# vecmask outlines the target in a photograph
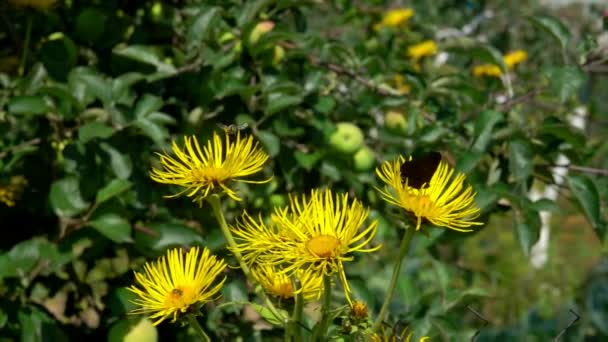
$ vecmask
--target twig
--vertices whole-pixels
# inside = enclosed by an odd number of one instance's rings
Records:
[[[16,152],[20,150],[24,149],[30,146],[40,144],[43,140],[39,138],[35,138],[33,139],[14,146],[8,148],[3,151],[0,152],[0,159],[3,159],[8,153],[12,152]]]
[[[501,111],[507,112],[508,111],[517,104],[526,102],[532,99],[542,91],[540,88],[536,88],[531,90],[526,93],[516,97],[514,97],[510,99],[502,105]]]
[[[203,63],[204,62],[202,58],[198,58],[193,62],[189,64],[184,65],[176,69],[176,74],[179,74],[188,72],[195,71],[201,67]]]
[[[561,164],[556,164],[551,167],[567,168],[571,170],[583,172],[587,173],[603,175],[604,176],[608,176],[608,169],[593,168],[591,167],[574,165],[570,164],[560,165]]]
[[[468,308],[475,316],[483,321],[484,321],[484,325],[476,331],[476,332],[471,338],[471,342],[474,342],[477,337],[480,333],[482,329],[486,327],[489,323],[489,321],[487,320],[476,311],[469,306],[467,306],[467,310]]]
[[[568,326],[563,329],[555,338],[554,341],[558,342],[561,337],[567,330],[568,329],[578,321],[580,320],[580,316],[574,311],[575,310],[569,309],[570,313],[572,313],[576,318],[568,324]]]
[[[156,237],[160,234],[156,231],[155,231],[152,229],[139,224],[136,224],[133,226],[134,230],[135,230],[139,231],[145,234],[154,237]]]

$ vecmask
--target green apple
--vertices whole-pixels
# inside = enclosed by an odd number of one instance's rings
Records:
[[[272,65],[276,67],[277,66],[281,63],[284,58],[285,54],[285,51],[283,47],[279,45],[275,45],[273,55]]]
[[[285,207],[287,204],[287,199],[285,195],[279,194],[272,194],[270,197],[270,203],[271,203],[273,207]]]
[[[386,127],[390,132],[395,133],[402,134],[407,133],[408,127],[408,123],[406,117],[400,112],[391,110],[386,113],[384,118],[384,122]]]
[[[351,123],[345,122],[341,122],[336,125],[336,131],[330,136],[329,141],[329,145],[335,150],[344,154],[350,155],[354,153],[360,149],[363,145],[364,141],[364,137],[363,133],[360,128],[355,125]]]
[[[354,165],[355,170],[360,171],[368,171],[372,169],[375,164],[375,158],[374,151],[366,146],[364,146],[355,153],[353,157]]]
[[[249,36],[249,44],[253,45],[259,40],[261,36],[273,30],[275,23],[272,21],[262,21],[255,26],[251,32]]]
[[[154,342],[158,341],[158,333],[156,327],[146,318],[140,320],[136,323],[128,319],[119,321],[112,326],[108,334],[108,342]]]

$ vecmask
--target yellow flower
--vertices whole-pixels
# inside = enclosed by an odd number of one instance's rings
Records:
[[[523,50],[516,50],[511,52],[510,52],[505,55],[503,60],[508,69],[512,69],[518,64],[526,60],[528,56],[527,52]]]
[[[226,133],[224,144],[218,134],[214,131],[213,138],[201,149],[196,137],[184,137],[184,150],[180,149],[174,140],[172,144],[172,149],[178,159],[175,159],[167,155],[159,154],[163,170],[153,169],[150,176],[155,182],[178,185],[185,188],[182,192],[165,197],[175,197],[185,193],[199,203],[214,190],[224,191],[228,196],[237,201],[241,200],[233,189],[229,188],[229,182],[234,181],[249,183],[264,183],[270,181],[270,179],[259,181],[246,180],[242,178],[259,172],[269,157],[253,140],[252,136],[241,138],[240,132],[233,134]]]
[[[380,179],[387,184],[383,189],[377,189],[381,195],[388,203],[401,207],[416,218],[416,230],[419,230],[423,219],[430,221],[435,226],[444,227],[463,232],[473,231],[469,227],[483,223],[472,221],[479,216],[479,211],[474,202],[475,193],[470,185],[464,186],[465,174],[459,173],[454,176],[454,171],[445,161],[440,160],[436,169],[430,179],[417,187],[412,186],[407,179],[407,170],[405,170],[406,182],[402,179],[401,169],[405,162],[405,158],[401,156],[392,162],[385,161],[376,171]],[[413,159],[409,157],[409,162]],[[412,169],[412,173],[417,172]]]
[[[10,0],[12,3],[19,7],[30,7],[42,11],[47,10],[54,6],[56,2],[56,0]]]
[[[300,283],[300,290],[294,292],[293,279],[285,273],[281,272],[271,265],[258,265],[252,268],[252,275],[262,286],[266,292],[278,297],[285,298],[293,298],[295,294],[302,292],[303,299],[308,301],[320,299],[323,289],[323,278],[322,274],[314,272],[310,270],[301,270],[297,272],[297,278]]]
[[[336,195],[334,201],[334,194],[329,190],[313,190],[310,197],[302,196],[301,201],[290,195],[290,206],[283,208],[276,208],[267,226],[261,219],[257,221],[245,214],[237,226],[230,228],[238,241],[236,248],[248,263],[255,261],[261,264],[281,265],[284,273],[291,275],[301,270],[319,273],[327,276],[337,273],[343,285],[347,299],[350,303],[350,292],[343,266],[343,262],[352,260],[351,252],[372,252],[378,250],[381,246],[365,248],[375,235],[378,227],[376,219],[369,225],[364,224],[370,212],[356,199],[349,203],[347,194]]]
[[[480,64],[482,65],[477,65],[473,67],[473,75],[477,77],[481,77],[485,76],[496,77],[500,78],[502,74],[501,70],[497,65],[491,64]]]
[[[396,74],[395,76],[394,74],[393,80],[395,87],[399,92],[401,94],[407,94],[411,91],[411,87],[410,85],[406,83],[405,78],[404,76],[400,74]]]
[[[13,207],[15,204],[17,199],[19,199],[28,183],[24,177],[19,175],[20,176],[12,176],[7,184],[3,185],[0,185],[0,201],[9,207]]]
[[[474,67],[472,71],[474,76],[479,77],[485,76],[494,77],[500,77],[502,74],[502,72],[498,65],[492,64],[482,64]],[[509,70],[511,70],[518,64],[526,60],[528,55],[524,50],[517,50],[506,54],[503,58],[504,63]]]
[[[390,10],[385,14],[380,22],[374,25],[374,29],[379,30],[384,27],[395,27],[404,24],[414,15],[414,11],[410,8],[399,8]]]
[[[408,47],[407,53],[412,59],[417,60],[423,57],[431,56],[436,54],[438,50],[437,44],[431,40],[425,41],[412,46]]]
[[[368,314],[368,310],[367,305],[363,302],[359,301],[355,301],[352,303],[351,310],[351,314],[355,319],[359,319],[359,320],[367,318]]]
[[[144,273],[135,272],[135,277],[140,286],[131,285],[128,290],[140,296],[132,302],[140,307],[130,313],[138,313],[149,314],[151,319],[157,320],[152,324],[157,325],[165,319],[172,317],[172,322],[175,322],[179,313],[184,313],[194,304],[203,304],[213,299],[224,283],[226,277],[213,287],[211,286],[215,279],[226,267],[225,261],[210,254],[208,249],[204,248],[200,257],[199,247],[192,247],[188,252],[185,259],[181,247],[168,251],[166,256],[159,258],[156,263],[145,263],[144,268]]]

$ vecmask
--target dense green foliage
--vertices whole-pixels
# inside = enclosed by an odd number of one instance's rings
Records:
[[[482,330],[477,341],[498,339],[543,341],[557,336],[571,321],[570,308],[583,318],[563,335],[572,340],[608,337],[608,259],[605,255],[606,216],[608,152],[607,99],[608,38],[599,34],[607,25],[600,8],[577,6],[551,11],[533,1],[434,1],[407,2],[415,14],[400,26],[376,27],[385,12],[395,5],[388,1],[312,1],[278,0],[224,1],[60,1],[47,10],[17,7],[14,0],[2,4],[0,43],[0,194],[14,194],[14,202],[0,201],[0,338],[36,341],[109,335],[119,341],[138,320],[126,319],[132,297],[124,288],[133,283],[133,270],[173,246],[202,245],[231,260],[209,206],[198,207],[185,197],[162,198],[173,190],[150,180],[149,171],[159,161],[156,152],[169,151],[171,141],[193,133],[203,142],[223,125],[240,125],[243,133],[255,135],[271,158],[262,176],[275,176],[269,184],[238,184],[243,202],[224,201],[229,223],[245,210],[266,215],[286,203],[287,193],[304,193],[322,186],[349,193],[366,203],[381,226],[375,241],[385,244],[379,252],[359,257],[346,267],[356,297],[378,312],[403,231],[399,217],[374,189],[381,185],[374,170],[383,160],[441,150],[475,188],[484,226],[469,234],[437,228],[416,236],[404,266],[387,325],[403,325],[434,340],[467,341],[484,323],[466,307],[478,308],[491,323]],[[509,277],[535,272],[524,265],[541,232],[540,211],[576,216],[577,237],[586,232],[587,240],[552,246],[551,258],[567,249],[594,249],[582,265],[566,262],[551,272],[569,274],[570,267],[580,272],[575,278],[549,277],[547,282],[567,282],[569,287],[548,312],[541,310],[545,283],[530,281],[523,297],[513,294]],[[245,304],[218,306],[222,301],[242,303],[254,297],[238,270],[231,268],[221,301],[205,306],[206,331],[218,338],[282,338],[282,329],[273,329]],[[531,200],[528,192],[556,182],[553,167],[561,154],[572,164],[558,189],[559,198]],[[161,339],[186,340],[193,336],[189,330],[165,322],[157,328]],[[417,59],[407,56],[408,47],[427,40],[436,41],[437,53]],[[525,50],[528,59],[509,69],[502,56],[513,50]],[[480,64],[495,64],[503,77],[475,76],[471,70]],[[363,133],[363,142],[352,146],[335,135],[348,128]],[[483,247],[514,236],[510,249],[486,252]],[[354,329],[338,317],[332,334],[347,336]],[[586,112],[584,130],[569,123],[576,110]],[[510,263],[500,256],[521,255],[520,262]],[[563,222],[554,222],[554,231],[561,228]]]

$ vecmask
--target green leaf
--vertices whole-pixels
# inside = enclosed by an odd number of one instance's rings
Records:
[[[514,139],[509,144],[510,151],[509,158],[509,169],[513,181],[518,182],[524,181],[532,174],[533,168],[533,151],[529,141],[522,139]]]
[[[456,169],[466,174],[472,171],[478,164],[481,160],[484,154],[480,151],[478,152],[470,150],[465,152],[461,155],[459,157],[457,162]]]
[[[605,324],[608,322],[608,277],[604,276],[596,277],[586,286],[585,300],[586,308],[589,315],[588,319],[590,320],[594,327],[598,329],[604,335],[608,335],[608,325]]]
[[[15,277],[24,276],[34,268],[40,259],[40,251],[44,243],[45,244],[50,244],[47,240],[39,238],[35,238],[18,243],[12,247],[10,251],[0,255],[0,279],[8,277]]]
[[[571,36],[568,28],[558,19],[554,17],[546,15],[539,15],[530,17],[531,22],[537,26],[550,34],[556,41],[560,46],[563,51],[566,48]]]
[[[100,148],[105,151],[109,155],[110,159],[110,165],[116,176],[120,179],[126,179],[130,177],[132,173],[133,169],[133,164],[129,155],[120,152],[107,143],[101,143]]]
[[[163,100],[160,98],[149,94],[145,94],[137,103],[135,107],[134,114],[136,118],[142,118],[153,112],[158,111],[163,105]]]
[[[262,11],[271,4],[276,1],[272,0],[256,0],[252,1],[246,1],[244,8],[240,11],[240,15],[237,20],[238,26],[242,27],[246,25],[252,24],[256,17],[258,13]]]
[[[540,235],[541,221],[537,211],[524,208],[519,208],[521,209],[515,212],[514,228],[515,236],[521,247],[524,255],[528,256],[532,247],[538,240]],[[522,213],[521,210],[525,210]]]
[[[492,110],[487,110],[482,112],[481,112],[475,123],[474,132],[474,136],[476,137],[475,142],[471,148],[475,151],[481,152],[485,152],[492,138],[492,133],[495,126],[504,119],[504,113]]]
[[[267,322],[275,326],[279,327],[283,327],[287,321],[287,317],[289,317],[289,313],[282,309],[277,309],[280,315],[284,317],[276,317],[267,307],[254,303],[250,303],[256,312]]]
[[[74,31],[75,30],[76,37],[88,43],[92,44],[98,41],[103,35],[107,18],[106,14],[102,11],[93,7],[86,8],[80,12],[76,18]]]
[[[174,75],[177,71],[173,65],[163,61],[161,52],[157,48],[141,45],[133,45],[124,47],[118,47],[113,50],[114,53],[121,56],[132,59],[136,61],[155,66],[157,71],[166,75]]]
[[[54,319],[44,312],[33,306],[28,306],[21,310],[17,314],[19,322],[18,325],[21,329],[20,342],[35,342],[58,341],[68,341],[69,339],[67,335],[61,330]]]
[[[322,114],[328,114],[333,111],[336,106],[336,101],[333,97],[329,96],[321,96],[314,105],[313,109]]]
[[[48,111],[48,107],[43,97],[41,96],[13,96],[8,102],[8,112],[12,114],[39,115],[44,114]]]
[[[89,205],[81,196],[79,186],[79,180],[74,177],[69,177],[54,182],[51,186],[50,191],[49,198],[51,206],[56,214],[61,217],[72,217],[84,211]]]
[[[132,242],[131,233],[131,224],[125,219],[118,215],[113,213],[109,213],[98,217],[92,221],[88,222],[88,226],[90,226],[109,239],[117,243]]]
[[[576,198],[578,203],[581,207],[585,215],[593,227],[600,240],[603,241],[606,235],[606,225],[601,216],[600,211],[600,199],[598,191],[593,181],[585,175],[580,175],[571,175],[567,176],[567,182],[570,189]]]
[[[86,124],[80,127],[78,131],[80,141],[86,143],[95,138],[107,139],[114,134],[114,129],[108,126],[101,122],[94,121]]]
[[[559,207],[555,201],[544,198],[538,200],[531,203],[530,208],[537,211],[545,211],[554,213],[558,213],[560,211]]]
[[[277,136],[272,133],[265,131],[259,131],[255,134],[265,148],[270,156],[271,157],[275,157],[279,154],[280,150],[280,140]]]
[[[44,65],[50,76],[61,81],[65,81],[69,73],[76,65],[78,57],[78,48],[74,42],[68,37],[62,33],[55,33],[50,35],[50,39],[44,41],[38,51],[37,56]]]
[[[126,180],[118,179],[114,179],[104,187],[97,192],[95,203],[100,204],[125,191],[129,189],[132,185],[132,183]]]
[[[198,49],[202,45],[203,41],[207,39],[210,30],[217,26],[217,21],[222,17],[220,16],[222,9],[218,7],[211,7],[200,11],[189,28],[186,35],[187,50]]]
[[[550,120],[545,120],[541,126],[540,125],[539,133],[542,134],[550,135],[565,142],[569,144],[574,148],[581,149],[585,147],[587,138],[582,130],[574,127],[566,122]]]
[[[75,76],[76,78],[84,83],[89,91],[105,105],[103,106],[111,106],[112,97],[111,88],[109,82],[98,75],[90,73],[80,73]]]
[[[279,92],[273,92],[265,95],[266,105],[264,109],[264,113],[269,116],[274,114],[289,107],[297,105],[301,103],[303,99],[301,95],[299,94],[292,95]]]
[[[574,96],[576,96],[579,90],[583,85],[587,76],[578,66],[564,66],[562,67],[552,67],[544,70],[544,74],[549,80],[551,91],[557,95],[562,103]]]
[[[323,156],[323,153],[319,152],[310,153],[310,152],[307,153],[299,151],[294,152],[294,156],[299,165],[303,168],[309,171],[320,161]]]
[[[164,140],[168,137],[169,133],[166,128],[159,124],[148,118],[139,118],[134,121],[134,125],[138,128],[147,136],[154,141],[157,145],[163,145]]]
[[[166,251],[167,249],[180,246],[188,246],[203,245],[204,241],[200,234],[188,226],[175,222],[160,222],[147,224],[135,231],[135,246],[146,255],[155,256]]]

